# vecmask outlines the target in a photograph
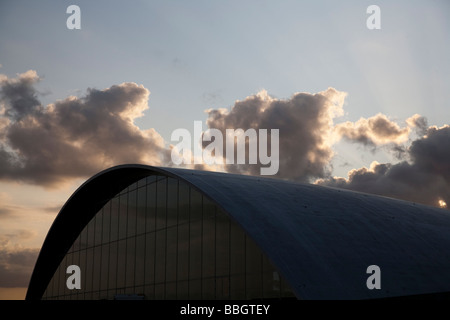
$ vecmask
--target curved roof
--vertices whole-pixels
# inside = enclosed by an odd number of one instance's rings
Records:
[[[288,282],[299,299],[357,299],[378,298],[450,292],[450,211],[389,198],[320,186],[267,178],[173,168],[164,168],[141,165],[120,165],[101,172],[86,181],[68,200],[59,213],[49,231],[40,253],[30,281],[26,299],[40,299],[60,262],[86,224],[113,196],[132,183],[152,174],[162,174],[185,181],[211,199],[237,222],[258,245]],[[369,290],[365,284],[370,275],[366,271],[369,265],[378,265],[381,271],[381,289]]]

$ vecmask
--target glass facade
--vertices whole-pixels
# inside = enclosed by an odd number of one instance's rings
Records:
[[[134,183],[115,196],[89,222],[71,247],[52,278],[44,294],[42,299],[118,299],[125,298],[148,299],[263,299],[296,298],[287,283],[281,278],[267,257],[235,222],[211,201],[189,185],[179,180],[161,175],[153,175]],[[71,274],[67,274],[66,270],[69,265],[76,265],[80,267],[81,275],[81,289],[68,289],[65,282]]]

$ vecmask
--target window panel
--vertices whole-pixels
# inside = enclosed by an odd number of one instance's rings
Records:
[[[55,285],[54,283],[56,279],[57,278],[53,276],[50,282],[49,283],[49,284],[46,291],[46,295],[49,299],[50,298],[53,296],[53,289]]]
[[[95,243],[94,244],[95,236],[95,216],[94,216],[87,225],[87,248],[93,247]]]
[[[111,218],[110,237],[110,241],[114,241],[118,240],[118,238],[119,232],[118,234],[119,226],[119,197],[116,197],[112,199],[111,204],[111,212],[110,214]]]
[[[86,249],[88,240],[87,237],[88,231],[87,226],[85,226],[80,235],[80,250]]]
[[[139,183],[136,182],[132,183],[132,184],[128,186],[128,192],[130,192],[136,189],[137,189],[138,184]]]
[[[118,242],[112,242],[111,244],[110,242],[109,261],[109,272],[108,289],[115,289],[117,286],[117,280],[118,262],[119,264],[118,257]]]
[[[100,286],[100,290],[104,290],[108,289],[109,269],[109,263],[110,245],[111,244],[107,243],[101,246],[101,265]]]
[[[157,196],[156,192],[157,188],[156,187],[156,183],[154,183],[147,186],[147,211],[146,216],[147,214],[146,221],[146,232],[150,232],[155,230],[156,228],[156,196]]]
[[[137,208],[137,191],[136,189],[134,190],[129,192],[128,195],[128,203],[127,224],[127,237],[133,236],[136,235],[136,230]]]
[[[204,278],[213,277],[215,276],[215,262],[216,264],[215,256],[216,252],[215,247],[216,238],[215,221],[215,207],[207,204],[203,211],[205,217],[203,221],[202,230],[202,275]]]
[[[216,260],[216,266],[215,270],[216,276],[216,299],[230,299],[230,293],[229,289],[230,285],[230,277],[229,279],[230,271],[230,220],[228,216],[220,210],[217,210],[216,221],[216,252],[215,256]]]
[[[166,226],[167,212],[166,214],[167,206],[167,194],[166,190],[167,186],[167,179],[165,178],[157,181],[157,201],[156,222],[156,230],[159,230],[165,228]]]
[[[118,243],[118,247],[117,268],[117,288],[124,288],[125,286],[126,265],[126,254],[127,244],[126,240],[120,240]]]
[[[102,225],[103,223],[102,238],[102,243],[110,242],[109,241],[110,237],[111,221],[111,201],[107,201],[109,202],[104,206],[103,211],[103,218]]]
[[[214,218],[216,213],[216,206],[210,199],[205,196],[203,196],[203,218],[204,220],[212,218]]]
[[[87,270],[88,270],[86,260],[87,251],[85,248],[83,251],[82,249],[79,253],[80,264],[79,264],[81,275],[81,288],[80,293],[84,293],[86,289],[86,278],[87,280],[86,274]]]
[[[189,221],[190,198],[190,187],[185,183],[181,181],[179,182],[178,211],[178,224],[188,223]]]
[[[200,300],[202,297],[202,291],[201,293],[202,286],[201,279],[192,279],[190,280],[189,281],[189,299]]]
[[[137,191],[137,234],[140,234],[145,233],[147,214],[146,216],[147,195],[147,191],[145,186],[140,188]]]
[[[85,287],[85,292],[88,292],[92,291],[94,267],[94,249],[93,247],[86,249],[86,270],[84,273],[84,277],[86,278]],[[83,278],[83,274],[82,272],[82,276]]]
[[[93,265],[93,279],[92,290],[97,291],[101,290],[100,289],[100,283],[102,262],[101,257],[102,259],[102,246],[95,246],[93,252],[94,250]]]
[[[262,253],[252,239],[247,236],[246,241],[246,289],[247,299],[255,299],[261,296],[263,291],[262,288]]]
[[[166,282],[165,285],[165,294],[164,299],[169,300],[175,300],[177,296],[177,285],[175,281],[171,281],[173,282]]]
[[[167,229],[167,238],[166,251],[167,249],[166,258],[166,282],[176,281],[177,277],[177,227],[175,226]]]
[[[127,241],[127,249],[126,253],[127,257],[126,262],[126,287],[134,287],[135,268],[136,252],[136,238],[134,237],[130,237],[132,238],[127,238],[126,243]]]
[[[155,284],[155,294],[154,299],[158,300],[162,300],[165,299],[165,283]]]
[[[148,176],[146,179],[146,181],[147,185],[151,184],[155,182],[156,182],[157,178],[157,175],[150,175],[152,176]]]
[[[94,221],[94,245],[97,246],[101,244],[102,240],[103,226],[103,222],[104,208],[102,208],[95,216],[93,219]]]
[[[222,277],[224,276],[229,277],[230,271],[230,218],[224,213],[220,210],[218,210],[216,221],[216,259],[216,275]]]
[[[192,188],[191,187],[190,198],[190,220],[191,222],[199,220],[203,219],[202,218],[202,196],[199,192]]]
[[[167,227],[174,226],[177,224],[178,220],[178,180],[173,178],[169,177],[167,181]]]
[[[197,220],[190,224],[190,248],[189,253],[190,251],[189,263],[190,261],[189,270],[189,280],[195,280],[200,279],[202,275],[202,257],[201,253],[202,247],[201,236],[202,238],[201,220]]]
[[[155,286],[153,285],[146,285],[144,288],[144,294],[146,298],[147,299],[151,300],[155,299]]]
[[[262,282],[263,298],[269,299],[272,298],[280,298],[280,287],[278,274],[267,257],[267,256],[263,254],[262,263]]]
[[[178,281],[185,280],[189,280],[189,236],[190,238],[189,229],[189,224],[183,224],[178,226],[178,246],[177,277]]]
[[[147,184],[147,180],[146,178],[142,178],[144,179],[140,179],[137,183],[137,186],[138,188],[146,185]]]
[[[176,299],[183,300],[188,300],[189,298],[189,282],[185,280],[182,281],[178,280],[177,283],[177,294]]]
[[[81,239],[80,234],[74,242],[70,250],[68,251],[70,252],[74,252],[80,250],[80,242],[81,244],[80,239]]]
[[[145,239],[145,235],[143,234],[139,235],[136,239],[136,254],[135,275],[135,285],[138,286],[143,286],[145,283],[145,257],[146,259],[145,252],[145,244],[146,246]]]
[[[156,248],[155,263],[156,261],[155,268],[155,280],[156,284],[165,282],[166,259],[166,229],[164,229],[156,232]]]
[[[215,218],[211,218],[203,221],[202,234],[202,277],[215,277],[215,253],[216,255],[215,246]]]
[[[128,194],[126,193],[121,195],[120,194],[119,205],[119,240],[124,239],[127,235],[127,214]]]
[[[66,275],[65,277],[65,272],[67,264],[67,257],[65,257],[62,261],[55,274],[57,279],[55,284],[56,286],[54,290],[54,295],[58,296],[60,295],[64,295],[65,293],[64,286]]]
[[[100,295],[99,291],[93,291],[91,297],[92,300],[99,300]]]
[[[202,299],[210,300],[215,299],[215,280],[212,276],[212,278],[203,278],[202,281]]]
[[[234,223],[231,224],[230,245],[231,245],[230,250],[230,293],[232,299],[246,299],[245,290],[245,236],[243,232],[239,226]]]
[[[154,284],[155,282],[155,240],[156,234],[157,233],[153,232],[151,233],[147,233],[146,236],[146,245],[145,266],[145,283],[148,284]]]
[[[74,253],[68,253],[65,258],[65,264],[63,270],[63,275],[62,282],[60,282],[60,285],[64,291],[64,294],[68,296],[70,296],[73,292],[73,290],[68,289],[66,283],[67,279],[70,275],[66,273],[67,271],[67,267],[76,263],[73,262],[73,257]]]
[[[229,276],[224,276],[226,277],[216,277],[216,282],[215,284],[216,288],[215,297],[216,299],[221,300],[230,299],[230,280]]]

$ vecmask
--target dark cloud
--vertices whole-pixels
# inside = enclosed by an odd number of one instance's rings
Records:
[[[25,287],[27,286],[39,252],[39,248],[24,248],[17,245],[13,245],[13,243],[21,242],[29,239],[35,237],[35,232],[27,230],[16,230],[0,236],[0,283],[1,287]]]
[[[12,212],[12,210],[8,208],[3,207],[1,208],[0,209],[0,217],[3,217],[11,214]]]
[[[411,161],[405,161],[395,164],[381,164],[374,162],[370,168],[363,168],[351,170],[347,179],[341,178],[333,178],[318,180],[318,184],[331,186],[387,196],[437,206],[450,203],[450,126],[428,128],[425,136],[412,142],[406,153]]]
[[[37,96],[38,96],[37,92],[34,86],[40,79],[35,71],[30,70],[22,74],[19,74],[17,78],[13,79],[9,79],[5,75],[0,75],[0,96],[2,101],[5,102],[5,108],[4,112],[7,117],[17,120],[19,120],[26,115],[36,112],[41,106]]]
[[[245,131],[253,127],[258,133],[258,129],[267,129],[269,134],[271,129],[279,129],[279,170],[275,177],[304,181],[319,177],[325,177],[329,171],[329,163],[333,155],[331,147],[332,142],[331,131],[335,117],[343,113],[342,107],[346,94],[329,87],[329,90],[315,94],[305,93],[298,93],[286,100],[272,98],[264,91],[235,103],[231,110],[223,109],[207,110],[208,116],[207,123],[208,127],[220,130],[226,138],[226,129],[241,129]],[[226,171],[246,174],[259,175],[262,164],[249,164],[248,160],[245,164],[232,164],[226,165]],[[270,140],[268,136],[269,152],[271,149]]]
[[[70,178],[89,176],[105,168],[122,163],[143,163],[157,165],[168,162],[169,153],[165,148],[163,139],[154,129],[142,130],[134,124],[134,120],[142,115],[143,111],[148,108],[147,101],[150,93],[147,89],[134,83],[123,83],[103,90],[89,89],[83,98],[70,97],[44,107],[40,105],[33,87],[39,79],[34,71],[29,71],[12,80],[5,76],[1,76],[0,89],[0,98],[4,106],[0,124],[0,179],[22,180],[30,183],[51,186]]]
[[[424,138],[416,140],[412,143],[409,153],[413,161],[421,171],[441,176],[450,185],[450,127],[448,125],[440,128],[434,127],[429,127]]]
[[[27,287],[40,249],[20,249],[12,251],[4,250],[0,249],[0,281],[1,287]]]

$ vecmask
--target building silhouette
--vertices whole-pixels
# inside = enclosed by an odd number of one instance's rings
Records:
[[[367,299],[433,295],[443,296],[450,292],[450,211],[388,198],[320,186],[259,177],[173,168],[164,168],[141,165],[122,165],[102,171],[85,182],[66,202],[48,232],[31,277],[26,299],[234,299]],[[66,282],[68,278],[67,267],[73,265],[80,266],[80,289],[69,289]],[[369,288],[369,266],[379,267],[379,288]]]

